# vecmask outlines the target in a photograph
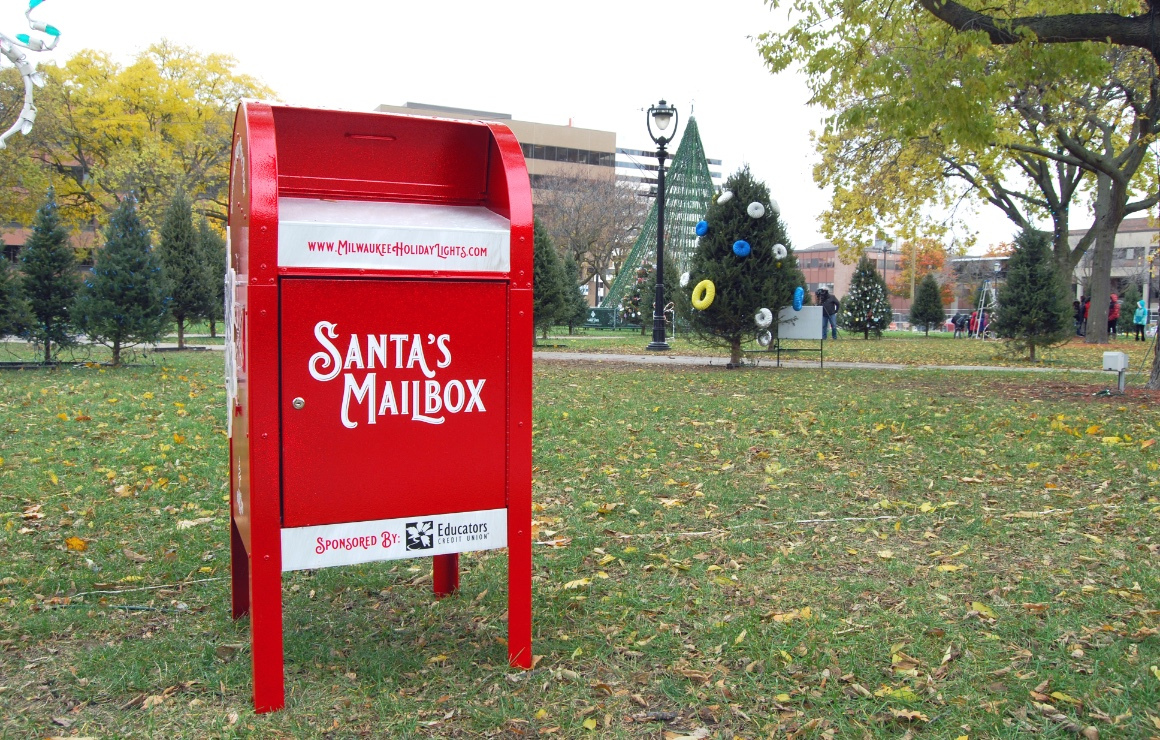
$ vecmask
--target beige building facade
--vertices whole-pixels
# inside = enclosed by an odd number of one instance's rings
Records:
[[[521,144],[533,190],[533,196],[544,176],[556,175],[614,179],[616,175],[616,132],[517,120],[509,114],[409,102],[402,106],[378,105],[376,112],[470,120],[498,121],[509,127]]]

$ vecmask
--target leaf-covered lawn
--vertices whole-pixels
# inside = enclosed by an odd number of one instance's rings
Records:
[[[142,368],[5,372],[0,379],[0,736],[187,737],[661,737],[935,737],[1147,737],[1160,733],[1160,490],[1156,397],[1097,397],[1102,377],[1051,375],[783,370],[708,371],[540,362],[536,369],[534,640],[538,668],[527,674],[505,666],[506,569],[502,551],[463,556],[462,595],[434,601],[427,562],[420,560],[290,574],[284,580],[288,706],[285,711],[256,717],[249,708],[249,625],[229,620],[226,461],[219,354],[181,352]]]
[[[1153,356],[1145,352],[1154,349],[1154,343],[1118,339],[1104,345],[1088,344],[1077,338],[1057,348],[1037,351],[1037,362],[1031,363],[1022,356],[1010,354],[1002,341],[955,338],[949,333],[932,333],[929,337],[909,332],[889,332],[882,338],[865,340],[860,336],[842,332],[838,340],[824,342],[825,361],[882,363],[921,366],[947,366],[952,365],[1022,367],[1101,370],[1104,351],[1119,351],[1129,354],[1129,372],[1150,371]],[[641,337],[638,332],[583,330],[570,337],[564,328],[559,328],[546,340],[540,338],[541,350],[553,350],[644,354],[652,335]],[[728,351],[709,347],[679,336],[668,340],[672,348],[669,354],[728,357]],[[817,348],[817,342],[793,341],[788,346]],[[763,351],[748,355],[761,360],[769,357]],[[754,343],[749,349],[759,349]]]

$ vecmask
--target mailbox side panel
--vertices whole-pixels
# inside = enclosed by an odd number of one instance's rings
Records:
[[[508,656],[510,665],[526,668],[532,667],[532,614],[531,610],[532,552],[531,532],[532,422],[533,262],[533,234],[531,192],[525,162],[518,142],[507,126],[489,121],[493,139],[489,159],[488,206],[510,220],[511,269],[508,296],[508,382],[509,404],[507,464],[508,474],[509,629]]]
[[[263,713],[284,707],[281,584],[279,410],[278,403],[278,353],[277,224],[277,159],[273,121],[269,105],[247,102],[240,106],[235,135],[231,185],[231,247],[235,249],[239,272],[235,279],[245,286],[235,293],[235,301],[241,302],[241,346],[235,353],[242,358],[238,387],[238,402],[231,430],[241,494],[232,503],[237,535],[248,544],[248,568],[255,711]]]

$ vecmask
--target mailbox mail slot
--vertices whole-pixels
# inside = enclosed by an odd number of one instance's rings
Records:
[[[431,555],[436,595],[448,595],[458,588],[458,553],[507,547],[509,568],[509,663],[531,666],[531,441],[532,241],[530,188],[518,142],[502,124],[279,107],[249,101],[238,107],[231,173],[226,362],[229,412],[233,615],[250,615],[255,708],[263,712],[283,707],[281,574],[286,571]]]

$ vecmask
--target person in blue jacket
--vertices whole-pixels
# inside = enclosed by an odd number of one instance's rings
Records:
[[[1133,321],[1136,341],[1145,341],[1145,326],[1147,322],[1148,313],[1144,300],[1139,300],[1133,316]]]

